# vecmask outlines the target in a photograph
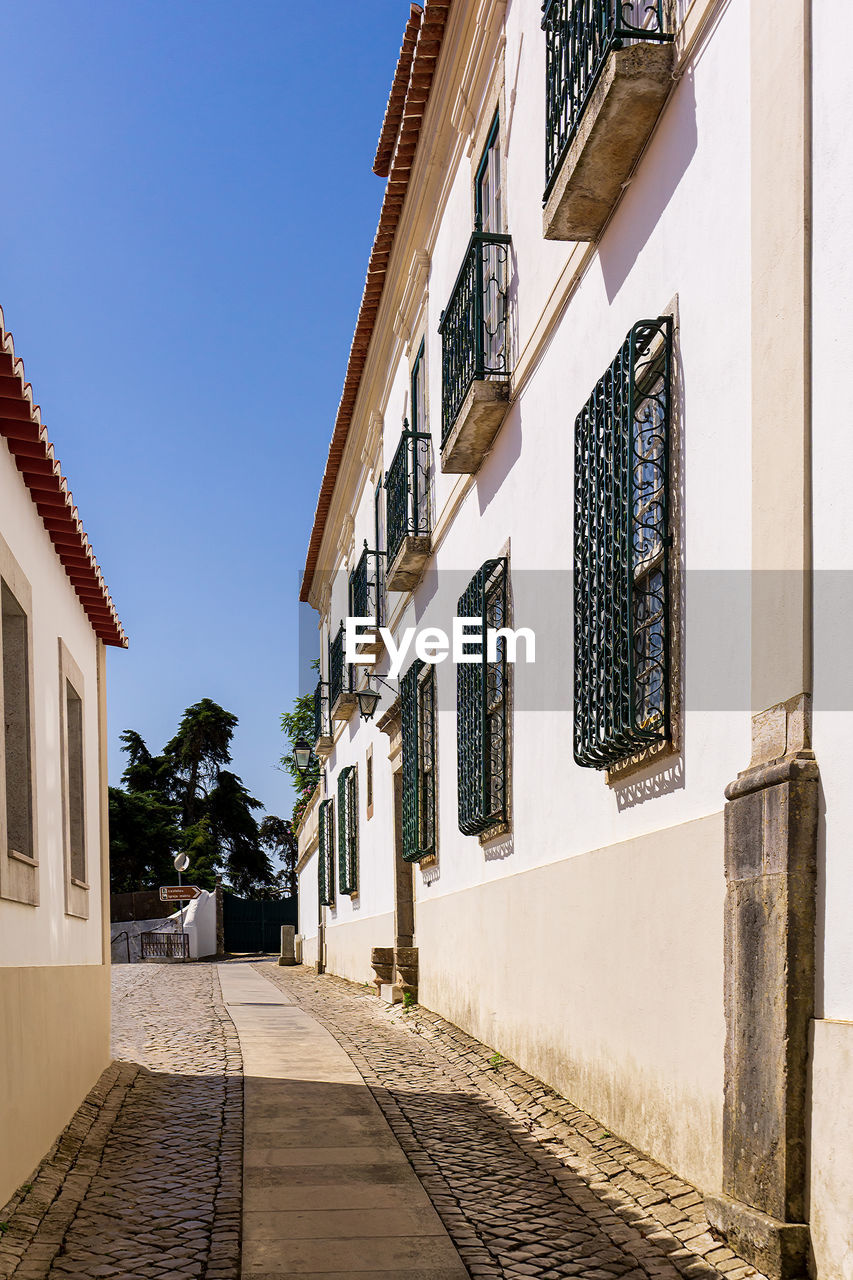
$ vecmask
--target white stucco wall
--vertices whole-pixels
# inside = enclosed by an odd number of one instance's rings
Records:
[[[0,966],[84,965],[102,963],[102,923],[97,664],[98,642],[4,441],[0,440],[0,531],[32,590],[32,641],[34,702],[31,708],[35,735],[33,763],[35,785],[39,904],[32,906],[0,899]],[[60,746],[60,691],[58,643],[61,638],[82,673],[85,780],[85,812],[89,916],[86,920],[66,915],[62,813],[62,760]]]

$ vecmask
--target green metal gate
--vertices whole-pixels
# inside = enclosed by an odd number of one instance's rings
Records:
[[[245,900],[228,893],[223,893],[224,951],[231,953],[279,952],[280,946],[280,930],[282,925],[292,925],[298,929],[298,913],[296,897],[276,900]]]

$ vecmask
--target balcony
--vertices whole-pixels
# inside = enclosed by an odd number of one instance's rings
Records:
[[[351,574],[349,580],[350,616],[360,618],[370,618],[374,626],[372,634],[360,643],[361,653],[379,656],[384,646],[378,630],[385,622],[385,556],[383,552],[369,549],[365,540],[362,554],[356,567]]]
[[[386,586],[390,591],[411,591],[418,584],[431,551],[430,496],[430,433],[410,431],[406,420],[398,447],[386,475],[385,484],[387,508],[387,563]]]
[[[587,241],[596,240],[615,206],[649,138],[673,83],[674,52],[673,35],[665,30],[664,0],[546,0],[542,23],[546,36],[546,182],[542,231],[546,239]]]
[[[344,627],[342,622],[336,635],[329,645],[329,699],[331,720],[345,722],[349,720],[357,704],[353,677],[354,667],[344,662]]]
[[[442,415],[441,468],[443,472],[475,474],[489,450],[508,410],[510,372],[508,286],[511,238],[508,234],[474,231],[438,330],[442,338]]]
[[[317,684],[314,694],[314,741],[313,748],[316,755],[321,759],[325,760],[331,752],[333,743],[329,718],[328,689],[327,683],[321,680]]]

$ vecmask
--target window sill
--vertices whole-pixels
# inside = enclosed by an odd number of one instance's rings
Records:
[[[653,745],[615,765],[604,771],[606,784],[610,787],[620,787],[624,781],[632,777],[648,767],[677,754],[676,746],[671,739]]]
[[[90,884],[71,875],[70,880],[71,885],[75,887],[88,892],[90,889]]]
[[[12,849],[7,849],[7,856],[12,860],[17,861],[34,868],[38,866],[37,860],[29,856]]]

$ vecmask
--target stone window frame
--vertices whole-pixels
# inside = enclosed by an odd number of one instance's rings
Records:
[[[34,647],[32,589],[30,583],[5,540],[0,535],[0,577],[25,614],[27,625],[27,682],[30,759],[31,842],[32,856],[9,850],[7,834],[5,748],[5,735],[0,733],[0,899],[37,907],[39,903],[39,854],[35,717]],[[3,706],[2,648],[2,628],[0,628],[0,707]]]
[[[59,715],[60,737],[60,762],[62,806],[63,856],[65,894],[65,915],[88,920],[90,912],[89,854],[90,832],[86,802],[87,773],[86,746],[87,704],[86,683],[81,669],[60,636],[58,640]],[[72,869],[71,824],[71,791],[67,689],[69,684],[81,703],[82,717],[81,745],[82,757],[82,810],[84,875],[82,879],[74,875]]]

